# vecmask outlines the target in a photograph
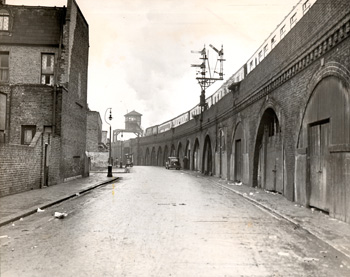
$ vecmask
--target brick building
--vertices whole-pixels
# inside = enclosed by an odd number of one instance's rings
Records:
[[[68,0],[67,7],[40,7],[8,5],[2,0],[0,4],[0,196],[2,196],[61,182],[68,178],[87,175],[88,171],[86,153],[87,74],[88,70],[89,33],[88,25],[76,2],[72,0]]]

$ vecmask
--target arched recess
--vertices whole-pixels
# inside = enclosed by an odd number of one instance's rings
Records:
[[[176,156],[175,148],[174,144],[171,145],[170,156]]]
[[[144,165],[144,158],[142,148],[139,148],[138,154],[137,157],[137,165]]]
[[[157,164],[158,166],[162,166],[163,164],[163,155],[161,146],[158,147],[157,156]]]
[[[184,155],[181,141],[178,145],[177,151],[177,155],[175,155],[179,158],[180,164],[182,168],[184,167],[183,163],[184,159]]]
[[[167,144],[164,149],[163,163],[164,167],[167,160],[168,156],[169,158],[169,152]]]
[[[199,171],[199,142],[198,138],[196,138],[193,149],[192,158],[193,163],[192,164],[192,170],[197,171]]]
[[[350,177],[348,173],[347,161],[350,157],[350,92],[349,83],[337,76],[324,76],[315,86],[312,90],[311,96],[307,104],[300,129],[298,144],[298,153],[302,153],[306,155],[298,155],[296,170],[302,166],[306,167],[304,180],[298,176],[297,181],[297,193],[300,199],[305,194],[305,204],[328,212],[336,217],[345,221],[350,222],[350,182]]]
[[[216,143],[216,158],[215,162],[216,166],[216,172],[215,172],[218,177],[222,177],[226,175],[227,173],[225,169],[225,167],[227,167],[226,145],[226,140],[224,128],[220,128],[218,131]]]
[[[153,166],[157,165],[157,163],[156,158],[157,158],[156,154],[155,147],[152,148],[151,157],[151,165]]]
[[[213,173],[213,159],[211,141],[209,136],[208,134],[205,138],[204,144],[202,164],[202,172],[206,175],[212,175]]]
[[[244,136],[243,126],[241,122],[239,122],[236,126],[234,134],[234,137],[232,141],[232,160],[231,167],[232,165],[231,172],[232,172],[231,176],[232,180],[236,181],[237,182],[242,182],[243,180],[243,175],[245,170],[244,165],[244,155],[243,157],[245,143]]]
[[[185,154],[184,161],[184,169],[189,170],[190,168],[191,151],[191,147],[190,140],[187,140],[185,150],[184,156]]]
[[[284,173],[283,169],[284,159],[284,154],[282,139],[282,135],[279,120],[275,112],[272,108],[267,108],[263,114],[258,129],[254,152],[253,185],[263,188],[267,190],[277,192],[282,194],[284,187]]]
[[[145,165],[150,165],[150,156],[149,149],[147,146],[145,154]]]

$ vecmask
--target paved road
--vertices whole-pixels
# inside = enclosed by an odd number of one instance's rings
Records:
[[[134,167],[130,173],[117,183],[112,183],[28,217],[11,225],[0,227],[1,247],[1,276],[202,276],[350,276],[350,263],[349,259],[305,231],[297,228],[292,224],[254,205],[236,194],[218,187],[202,176],[196,177],[185,172],[152,167]],[[56,211],[69,213],[65,219],[57,219],[52,216]]]

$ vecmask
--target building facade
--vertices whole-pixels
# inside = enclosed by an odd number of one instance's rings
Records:
[[[48,185],[56,184],[70,178],[80,176],[86,176],[88,172],[86,153],[87,82],[89,41],[89,30],[88,25],[76,2],[72,0],[68,0],[67,7],[39,7],[7,5],[4,0],[0,5],[0,160],[0,196],[11,194]]]

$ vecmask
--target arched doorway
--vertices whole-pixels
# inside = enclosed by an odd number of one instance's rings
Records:
[[[183,165],[184,157],[183,150],[181,142],[180,142],[178,146],[177,153],[177,157],[179,157],[179,161],[182,169],[183,167],[184,169],[184,163]]]
[[[209,135],[207,135],[204,142],[203,157],[202,168],[202,172],[206,175],[212,175],[213,171],[212,153],[211,142]]]
[[[226,170],[224,170],[224,168],[225,164],[226,166],[227,164],[225,160],[226,155],[226,146],[225,133],[223,129],[219,129],[217,140],[216,149],[216,164],[217,162],[216,168],[216,172],[219,177],[221,177],[224,175],[224,171],[226,175]]]
[[[192,166],[192,170],[197,171],[199,171],[199,142],[197,138],[195,141],[193,152],[193,156],[192,158],[193,162]]]
[[[163,164],[161,165],[165,166],[165,164],[169,155],[169,152],[167,144],[164,149]]]
[[[162,152],[162,148],[159,146],[157,153],[157,164],[158,166],[162,166],[163,158]]]
[[[173,143],[171,146],[170,156],[176,156],[175,147]]]
[[[314,88],[306,108],[299,137],[298,146],[299,149],[306,149],[306,178],[305,182],[306,200],[308,205],[328,212],[343,220],[350,222],[350,211],[348,203],[350,203],[350,197],[347,193],[350,189],[350,179],[347,160],[350,152],[349,148],[350,142],[350,88],[343,80],[335,76],[327,76],[321,80]]]
[[[233,180],[237,182],[241,182],[243,178],[243,169],[244,171],[243,164],[243,156],[244,148],[243,150],[244,143],[244,139],[243,128],[241,123],[238,123],[235,130],[232,147],[232,155],[233,159],[232,168],[232,176]]]
[[[153,166],[157,165],[157,163],[156,158],[157,158],[156,156],[155,147],[152,148],[151,157],[151,165]]]
[[[139,148],[139,151],[137,157],[137,165],[144,165],[144,163],[143,152],[141,148]]]
[[[276,192],[283,193],[284,185],[284,179],[283,164],[284,162],[282,136],[279,121],[275,112],[272,108],[265,109],[265,111],[261,119],[257,134],[254,158],[254,185],[256,185],[267,190]]]
[[[189,139],[186,144],[185,152],[184,169],[188,170],[190,169],[190,165],[191,151],[191,147]]]
[[[150,165],[150,157],[149,148],[147,148],[145,154],[145,165]]]

